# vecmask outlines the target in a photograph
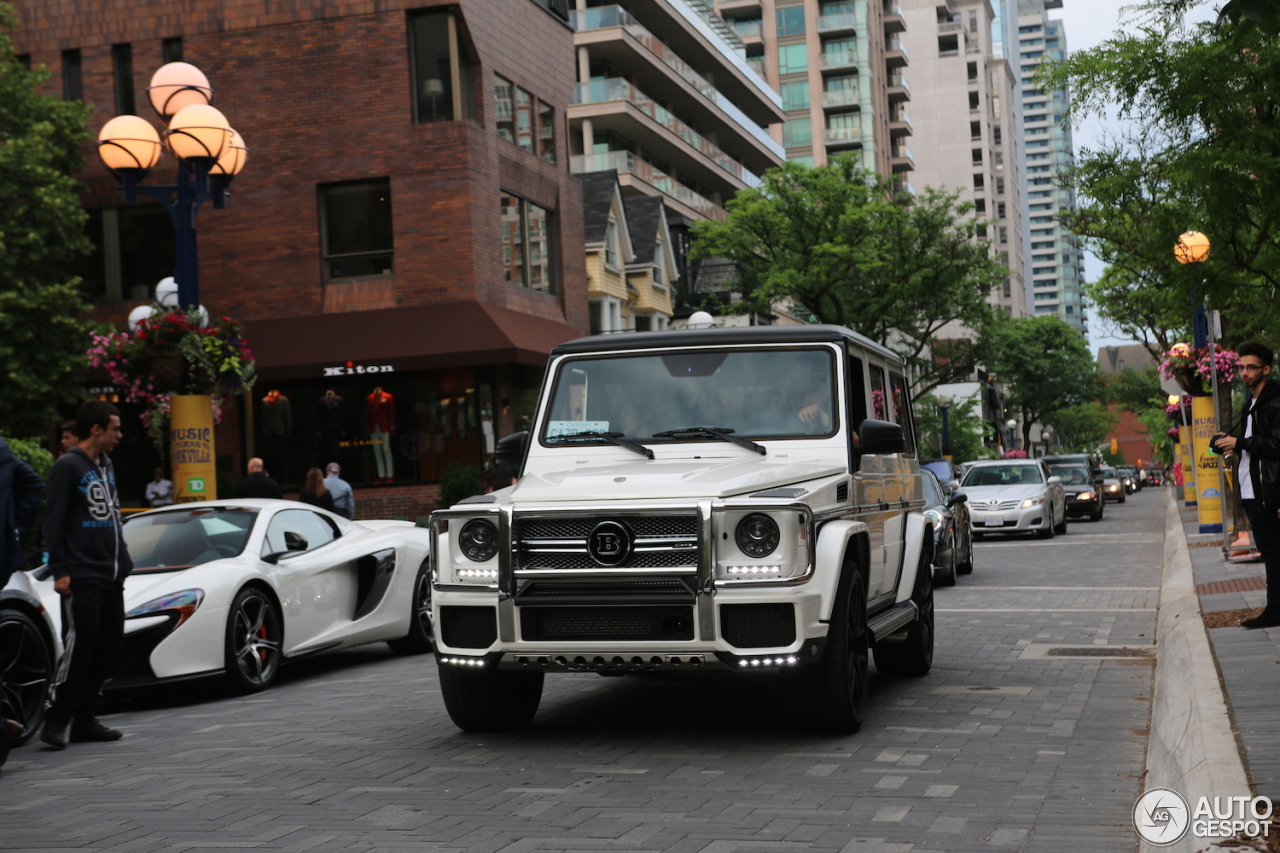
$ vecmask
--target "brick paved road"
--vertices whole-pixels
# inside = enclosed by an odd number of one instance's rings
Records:
[[[207,688],[185,688],[117,699],[108,722],[127,732],[120,744],[72,746],[60,754],[29,745],[14,752],[0,780],[0,849],[8,851],[208,851],[244,848],[271,851],[518,851],[744,853],[943,850],[1135,850],[1129,811],[1139,791],[1153,678],[1150,660],[1051,656],[1053,646],[1142,646],[1153,634],[1164,520],[1163,495],[1150,489],[1109,510],[1103,523],[1073,522],[1069,535],[1051,542],[987,541],[978,546],[976,573],[937,593],[939,646],[933,673],[917,681],[872,680],[872,716],[860,735],[845,738],[802,736],[788,731],[770,679],[564,676],[550,679],[534,728],[519,735],[479,736],[457,732],[442,708],[434,667],[424,658],[395,658],[379,645],[292,666],[279,687],[259,697],[228,699]]]

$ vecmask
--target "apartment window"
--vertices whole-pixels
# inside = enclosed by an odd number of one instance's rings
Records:
[[[974,81],[978,79],[978,65],[976,61],[967,63],[967,79],[970,81]]]
[[[61,55],[62,67],[63,95],[65,100],[83,100],[83,76],[81,51],[76,49],[62,51]]]
[[[498,135],[509,142],[515,143],[514,104],[514,84],[499,75],[495,75],[495,106]]]
[[[1008,231],[1007,226],[998,226],[998,241],[1001,243],[1008,243]]]
[[[133,74],[132,49],[130,44],[118,44],[112,46],[112,54],[114,78],[114,94],[116,113],[122,115],[132,115],[136,113]]]
[[[654,255],[654,263],[653,280],[655,285],[666,287],[666,282],[665,255],[664,244],[660,239],[655,242]]]
[[[780,37],[805,33],[805,11],[803,6],[790,6],[776,9],[777,35]]]
[[[778,46],[779,74],[785,74],[803,72],[808,70],[808,48],[806,43]]]
[[[548,104],[540,100],[537,103],[538,145],[538,155],[548,163],[556,163],[555,142],[555,124],[554,109]]]
[[[183,60],[183,40],[181,36],[162,39],[162,48],[161,55],[162,63],[178,62]]]
[[[981,121],[972,121],[970,124],[970,131],[971,139],[981,139]]]
[[[1007,213],[1006,202],[997,202],[997,218],[1002,219],[1006,218]]]
[[[981,165],[983,162],[983,152],[981,148],[971,148],[972,162],[975,165]]]
[[[455,12],[449,8],[413,14],[409,20],[413,72],[414,119],[417,124],[467,119],[475,116],[471,92],[471,78],[473,63],[461,40]]]
[[[830,92],[845,91],[852,91],[858,88],[857,82],[858,78],[856,74],[841,74],[829,76],[825,78],[824,87],[824,91]]]
[[[796,147],[812,145],[812,123],[809,117],[786,120],[783,126],[783,141],[784,147]]]
[[[505,281],[549,294],[557,293],[554,280],[554,249],[552,211],[509,193],[502,193],[501,200],[502,239]],[[606,247],[606,262],[609,255]]]
[[[979,92],[975,91],[968,92],[969,108],[971,110],[976,110],[980,108]]]
[[[807,81],[783,82],[780,87],[784,109],[788,111],[802,109],[808,109],[810,105],[810,98],[809,85]]]
[[[976,11],[969,11],[969,33],[978,33],[978,20]]]
[[[975,173],[973,176],[973,185],[975,190],[981,190],[985,188],[984,174],[980,173]]]
[[[149,203],[88,210],[85,232],[94,250],[79,263],[77,271],[82,278],[81,291],[91,301],[149,300],[156,282],[172,273],[175,265],[175,247],[171,220],[167,210],[160,204]]]
[[[992,140],[993,144],[998,145],[1002,144],[1002,130],[1000,125],[994,125],[992,128]]]
[[[996,177],[996,193],[1001,194],[1005,192],[1005,181],[1003,177]]]
[[[606,153],[612,151],[627,151],[631,150],[633,143],[627,138],[611,130],[594,130],[592,140],[592,153]],[[644,159],[664,172],[668,170],[654,162],[646,155]]]
[[[946,34],[938,36],[938,50],[940,56],[949,56],[958,54],[959,50],[959,42],[957,34]]]
[[[822,45],[822,52],[828,56],[837,56],[846,55],[852,57],[856,51],[856,40],[852,38],[838,38],[825,41]]]
[[[605,260],[606,266],[616,269],[620,267],[619,260],[620,255],[619,232],[617,223],[611,216],[606,225],[605,250]]]
[[[515,87],[514,101],[513,105],[516,143],[522,149],[532,152],[534,148],[534,123],[533,106],[534,98],[529,92],[519,87]]]
[[[1037,33],[1042,31],[1042,25],[1035,25],[1033,26],[1025,26],[1019,27],[1019,34],[1032,33]]]
[[[986,203],[985,199],[980,198],[975,200],[975,212],[978,214],[986,214]]]
[[[363,278],[390,276],[393,272],[393,239],[390,179],[332,184],[319,187],[324,278],[326,282]]]

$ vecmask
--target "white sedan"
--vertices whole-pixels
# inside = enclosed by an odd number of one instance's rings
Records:
[[[1061,480],[1040,460],[1001,459],[974,462],[964,476],[961,487],[968,497],[971,528],[975,539],[987,533],[1021,533],[1032,532],[1047,539],[1067,532],[1066,497]]]
[[[433,649],[428,531],[405,521],[352,521],[305,504],[286,500],[244,499],[182,504],[131,516],[124,523],[124,537],[136,568],[125,584],[125,638],[108,687],[224,674],[235,691],[252,692],[270,687],[284,662],[361,644],[385,641],[399,654],[427,653]],[[46,578],[40,591],[47,608],[58,613],[51,581]]]

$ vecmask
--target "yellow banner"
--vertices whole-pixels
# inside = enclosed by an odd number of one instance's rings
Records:
[[[214,429],[211,399],[208,395],[177,395],[172,398],[170,422],[170,456],[174,497],[176,503],[216,500],[216,483]]]
[[[1195,471],[1192,462],[1190,429],[1185,423],[1178,427],[1180,436],[1178,452],[1182,467],[1183,481],[1182,496],[1186,506],[1196,506]]]
[[[1197,506],[1199,521],[1199,533],[1221,533],[1223,522],[1223,496],[1220,489],[1219,467],[1220,457],[1210,452],[1210,439],[1216,429],[1216,420],[1212,397],[1192,397],[1192,412],[1193,452],[1195,463]]]

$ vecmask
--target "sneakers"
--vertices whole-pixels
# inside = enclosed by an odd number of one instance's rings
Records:
[[[70,730],[70,739],[75,742],[105,742],[117,740],[123,737],[122,732],[105,726],[94,717],[74,720]]]
[[[64,749],[69,741],[71,725],[71,719],[57,717],[50,715],[45,721],[40,736],[40,740],[47,745],[55,749]]]
[[[1268,605],[1258,616],[1242,621],[1241,626],[1248,629],[1253,629],[1275,627],[1280,626],[1280,605]]]
[[[4,719],[0,717],[2,724],[0,728],[0,768],[4,764],[12,747],[17,741],[22,731],[22,725],[16,721],[12,720]]]

